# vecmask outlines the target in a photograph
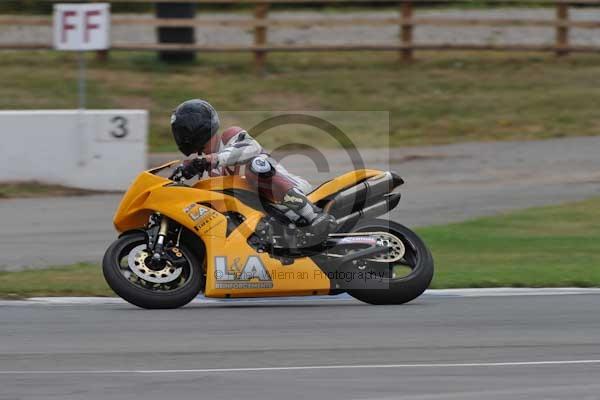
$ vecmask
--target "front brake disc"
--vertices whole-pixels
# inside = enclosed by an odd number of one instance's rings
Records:
[[[128,256],[128,266],[135,275],[144,280],[149,282],[158,284],[171,282],[178,279],[182,272],[182,267],[176,268],[168,260],[166,266],[161,270],[155,271],[149,268],[145,262],[149,255],[147,251],[147,246],[144,244],[136,247],[131,250]]]

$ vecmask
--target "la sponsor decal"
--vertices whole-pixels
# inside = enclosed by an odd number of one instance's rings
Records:
[[[196,223],[193,228],[196,232],[200,232],[205,234],[211,231],[224,222],[220,221],[213,225],[209,226],[207,225],[217,219],[219,215],[217,212],[209,208],[201,206],[195,203],[193,203],[182,210],[187,214],[190,219]]]
[[[205,216],[209,211],[209,209],[205,207],[203,207],[195,203],[193,203],[186,207],[185,207],[183,211],[187,214],[192,221],[197,221],[201,218]]]
[[[258,256],[249,256],[242,266],[240,262],[240,257],[235,257],[230,265],[227,256],[215,256],[215,270],[216,288],[221,289],[260,289],[273,287],[273,280],[262,261]]]

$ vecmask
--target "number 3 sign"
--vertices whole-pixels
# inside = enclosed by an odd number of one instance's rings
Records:
[[[126,137],[128,134],[128,121],[125,117],[121,116],[116,116],[111,119],[111,123],[114,125],[114,129],[109,133],[114,137],[120,139]]]
[[[94,110],[95,115],[88,120],[87,125],[89,129],[93,132],[95,142],[125,143],[145,141],[147,129],[146,112],[140,113],[141,110]]]

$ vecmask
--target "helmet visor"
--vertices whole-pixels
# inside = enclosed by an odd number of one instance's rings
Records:
[[[178,148],[184,155],[188,156],[193,153],[199,151],[197,144],[193,142],[193,137],[188,130],[183,127],[179,126],[172,126],[172,133]]]
[[[183,153],[186,156],[188,156],[192,154],[193,153],[197,152],[197,151],[193,145],[194,144],[186,143],[177,143],[178,148],[182,154]]]

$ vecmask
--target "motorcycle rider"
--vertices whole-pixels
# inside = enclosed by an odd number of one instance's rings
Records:
[[[268,155],[259,143],[240,127],[231,127],[218,134],[220,124],[217,112],[206,100],[192,99],[180,104],[171,115],[171,129],[179,150],[187,157],[196,152],[198,156],[184,162],[179,170],[182,177],[189,179],[202,171],[209,171],[209,176],[241,175],[241,167],[244,167],[244,175],[249,183],[255,187],[260,197],[274,204],[294,223],[311,233],[312,239],[310,245],[323,241],[335,228],[335,219],[313,204],[305,195],[311,191],[311,186],[305,179],[291,174],[280,164]]]

